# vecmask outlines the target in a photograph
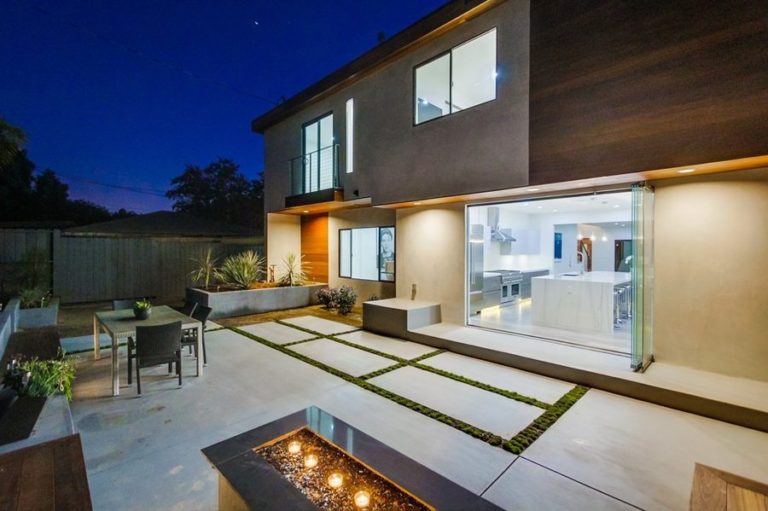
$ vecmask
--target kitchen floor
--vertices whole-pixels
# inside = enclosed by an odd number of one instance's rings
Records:
[[[627,354],[631,353],[631,320],[625,320],[619,325],[614,327],[613,335],[608,335],[597,333],[584,333],[535,325],[531,324],[531,299],[523,299],[510,306],[489,308],[484,310],[479,314],[471,316],[469,320],[469,325],[544,338],[602,350]]]

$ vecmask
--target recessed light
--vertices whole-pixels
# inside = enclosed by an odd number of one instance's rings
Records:
[[[614,208],[618,208],[621,206],[617,204],[613,206]]]
[[[308,210],[304,210],[303,212],[304,214],[308,214],[310,212]]]
[[[422,202],[414,202],[414,206],[415,205],[417,206],[422,204]]]
[[[695,172],[696,169],[694,168],[690,168],[686,169],[678,170],[677,172],[681,174],[686,174]]]
[[[530,188],[525,191],[531,192],[535,192],[540,190],[540,188]]]

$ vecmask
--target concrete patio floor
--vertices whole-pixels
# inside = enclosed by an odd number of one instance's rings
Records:
[[[759,480],[768,480],[768,468],[759,462],[768,458],[768,434],[593,390],[585,396],[536,442],[518,457],[230,330],[217,330],[206,335],[209,360],[204,377],[194,378],[194,357],[185,356],[185,381],[180,389],[162,367],[141,373],[144,393],[140,398],[125,382],[123,365],[121,397],[110,397],[108,354],[96,362],[87,354],[81,354],[72,409],[76,427],[82,437],[94,509],[216,509],[217,477],[199,449],[313,404],[318,406],[464,487],[507,509],[685,509],[696,460]],[[496,386],[516,388],[519,381],[539,378],[527,373],[506,375],[507,368],[486,363],[473,368],[472,378],[479,379],[486,370]],[[429,399],[439,395],[444,383],[439,379],[419,385]],[[384,375],[405,389],[410,366]],[[493,400],[466,413],[496,415]],[[451,381],[451,393],[477,392],[475,388]],[[555,388],[567,390],[571,384],[554,380],[541,383]]]

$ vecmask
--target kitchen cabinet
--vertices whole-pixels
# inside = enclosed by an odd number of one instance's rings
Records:
[[[508,234],[517,240],[513,242],[504,242],[500,243],[500,255],[527,255],[540,253],[540,234],[538,229],[502,229]]]

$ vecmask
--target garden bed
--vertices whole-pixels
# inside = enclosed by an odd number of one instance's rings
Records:
[[[320,283],[300,286],[273,287],[269,288],[227,291],[208,291],[197,288],[186,288],[186,299],[213,308],[210,319],[233,317],[309,306],[317,303],[316,293],[327,285]]]
[[[18,314],[17,327],[23,329],[47,327],[57,325],[59,305],[59,297],[53,297],[46,307],[23,308],[19,309]]]

